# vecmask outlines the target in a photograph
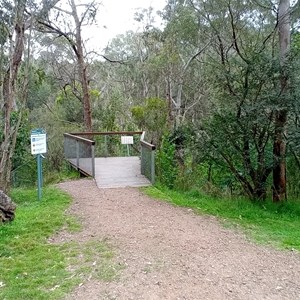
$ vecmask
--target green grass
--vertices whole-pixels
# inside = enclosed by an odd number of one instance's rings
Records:
[[[69,166],[67,167],[66,167],[61,171],[53,171],[53,170],[45,172],[44,177],[44,181],[46,185],[49,184],[53,184],[61,182],[68,180],[75,180],[80,178],[80,173],[76,170]]]
[[[37,196],[35,190],[28,190],[16,189],[11,194],[12,199],[17,203],[16,219],[11,223],[0,226],[0,299],[59,299],[63,297],[75,286],[83,282],[89,277],[97,278],[101,280],[110,280],[114,278],[118,269],[112,262],[113,251],[104,241],[96,241],[84,243],[78,242],[71,242],[59,244],[50,243],[49,238],[62,229],[69,231],[78,231],[81,227],[76,220],[66,215],[65,211],[71,202],[70,197],[54,187],[43,188],[43,198],[40,202],[36,200]]]
[[[155,198],[166,200],[176,205],[184,207],[189,207],[200,213],[210,214],[218,217],[224,222],[225,226],[239,226],[247,233],[257,241],[266,244],[271,244],[279,248],[292,249],[300,250],[300,201],[290,201],[279,204],[275,204],[271,202],[259,203],[254,203],[245,199],[219,199],[204,195],[196,191],[188,192],[181,192],[175,191],[162,187],[150,187],[145,189],[145,193]]]

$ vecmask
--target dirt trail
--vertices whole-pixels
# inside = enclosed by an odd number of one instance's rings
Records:
[[[83,223],[83,230],[79,233],[72,235],[72,239],[82,241],[107,238],[116,250],[116,260],[125,266],[117,280],[107,283],[99,281],[89,281],[76,289],[67,299],[135,299],[151,300],[160,299],[274,299],[300,299],[300,253],[289,251],[279,251],[250,242],[240,233],[225,228],[213,217],[195,215],[191,210],[172,206],[167,203],[154,200],[144,195],[137,189],[132,188],[112,189],[98,189],[92,180],[80,180],[60,184],[59,187],[71,194],[74,199],[71,209],[71,213],[79,216]]]

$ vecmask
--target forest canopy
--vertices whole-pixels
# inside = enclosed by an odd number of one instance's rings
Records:
[[[157,144],[157,180],[171,188],[184,189],[194,188],[218,195],[245,196],[252,200],[264,200],[270,197],[276,202],[300,197],[300,99],[299,69],[300,65],[300,39],[299,24],[300,10],[298,1],[281,0],[277,1],[255,0],[246,1],[234,0],[168,0],[163,11],[155,12],[152,8],[141,10],[135,17],[145,30],[139,32],[129,31],[114,38],[101,53],[90,52],[83,34],[97,19],[97,13],[103,8],[97,1],[53,0],[44,1],[24,0],[3,0],[0,5],[0,101],[2,109],[0,124],[0,189],[8,191],[18,170],[31,164],[28,135],[31,128],[43,127],[49,135],[49,152],[47,156],[47,169],[50,173],[63,168],[63,133],[73,131],[109,131],[142,130],[149,132],[149,139]],[[157,13],[163,21],[164,26],[157,26],[153,19]]]

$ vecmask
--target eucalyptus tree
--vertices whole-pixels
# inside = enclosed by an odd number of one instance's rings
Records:
[[[81,87],[81,94],[80,96],[83,108],[83,117],[86,130],[91,130],[92,128],[91,105],[88,67],[82,34],[82,27],[92,24],[94,22],[98,8],[98,4],[94,1],[87,3],[80,3],[76,4],[74,0],[69,0],[65,2],[61,1],[54,5],[51,13],[43,15],[39,15],[36,17],[38,25],[37,29],[44,33],[51,34],[54,40],[57,38],[61,38],[65,40],[74,53],[78,70],[78,77]],[[77,91],[73,92],[79,97]],[[69,85],[74,87],[77,85],[71,84]]]
[[[161,35],[161,31],[156,28],[148,28],[145,32],[137,33],[130,31],[124,34],[118,36],[112,40],[111,44],[107,47],[103,56],[105,60],[102,65],[104,69],[106,81],[105,87],[102,91],[101,96],[104,101],[112,97],[117,98],[122,102],[124,114],[127,114],[127,119],[130,118],[131,107],[135,105],[143,105],[148,98],[165,98],[165,93],[164,81],[161,73],[162,67],[158,54],[162,43],[160,39]]]
[[[26,91],[21,89],[20,80],[24,85],[24,81],[19,79],[19,74],[25,47],[25,32],[30,25],[30,20],[29,16],[26,12],[26,8],[27,2],[22,0],[13,2],[8,0],[1,3],[1,60],[1,71],[2,75],[1,88],[2,111],[1,120],[1,133],[0,166],[0,189],[7,191],[10,186],[10,179],[12,163],[12,158],[15,150],[17,134],[22,118],[22,101]],[[14,113],[19,110],[19,114]]]
[[[118,115],[119,123],[114,125],[123,127],[130,117],[130,106],[137,102],[141,102],[148,93],[148,82],[142,67],[144,57],[143,48],[141,48],[141,43],[140,34],[130,31],[123,34],[116,36],[105,50],[103,57],[106,60],[101,63],[103,78],[105,78],[105,82],[100,78],[97,79],[103,82],[100,96],[102,100],[101,104],[104,110],[110,110],[114,107]]]
[[[280,95],[274,118],[275,118],[274,141],[273,149],[274,159],[273,182],[273,201],[277,202],[287,199],[286,186],[286,135],[288,118],[289,86],[289,82],[290,80],[288,72],[288,58],[290,50],[290,38],[291,30],[290,11],[291,9],[289,0],[280,0],[278,7],[278,22],[279,44],[280,52],[279,50],[281,68],[280,69]]]
[[[266,1],[211,1],[191,0],[184,1],[185,5],[190,5],[197,13],[199,27],[211,42],[210,46],[203,61],[206,70],[211,70],[209,76],[211,89],[210,94],[215,104],[215,110],[204,135],[213,147],[215,153],[219,155],[244,190],[251,198],[265,199],[267,190],[268,180],[273,171],[273,198],[276,202],[285,198],[284,174],[286,153],[285,148],[285,133],[287,122],[287,108],[293,100],[288,89],[288,65],[292,64],[288,59],[289,23],[289,3],[285,3],[285,8],[282,13],[283,0],[278,3]],[[283,40],[286,48],[279,47]]]
[[[196,13],[189,7],[179,7],[170,15],[166,12],[162,13],[167,25],[163,29],[157,28],[151,24],[151,18],[148,11],[142,11],[136,16],[136,20],[144,24],[144,31],[140,33],[129,32],[114,39],[107,49],[104,58],[111,64],[110,68],[117,84],[122,82],[124,95],[129,99],[133,99],[134,104],[140,104],[137,102],[153,97],[164,98],[168,105],[170,128],[177,127],[183,122],[188,114],[194,115],[196,108],[199,108],[204,92],[205,83],[201,79],[199,69],[202,69],[197,60],[209,45],[209,41],[204,41],[201,37],[201,32],[198,27]],[[203,93],[199,93],[200,89]]]
[[[167,87],[167,96],[175,130],[183,124],[190,111],[192,116],[198,107],[205,106],[202,99],[205,94],[206,86],[202,73],[201,63],[199,63],[210,45],[211,41],[205,34],[202,27],[199,26],[197,14],[193,8],[184,1],[169,1],[165,9],[162,13],[163,18],[167,21],[163,34],[164,40],[163,50],[160,54],[165,62],[165,79]]]

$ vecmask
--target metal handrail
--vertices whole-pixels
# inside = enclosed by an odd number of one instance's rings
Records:
[[[141,141],[141,145],[149,149],[154,151],[155,149],[156,151],[156,146],[145,141]]]
[[[91,176],[95,178],[95,141],[86,137],[92,136],[92,137],[96,136],[121,135],[131,135],[140,134],[141,136],[140,140],[141,150],[141,174],[145,176],[150,180],[152,184],[155,182],[155,154],[156,146],[146,141],[145,140],[145,131],[122,131],[120,132],[92,132],[70,133],[64,133],[64,138],[69,138],[76,141],[76,156],[68,161],[81,172]],[[91,149],[91,160],[92,168],[91,172],[83,170],[80,165],[80,154],[79,143],[83,143],[88,145]],[[67,146],[65,143],[65,153],[67,153]],[[74,150],[74,143],[73,148]]]
[[[90,136],[105,135],[130,135],[141,134],[144,132],[142,131],[125,131],[115,132],[112,131],[108,132],[88,132],[74,133],[70,133],[71,135],[82,136],[87,136],[92,135]]]
[[[145,141],[145,132],[143,132],[141,136],[140,142],[141,144],[141,174],[145,176],[150,180],[153,185],[155,181],[155,149],[156,149],[155,145]]]
[[[69,133],[64,133],[64,136],[77,140],[79,140],[86,143],[93,145],[95,145],[95,141],[84,138],[80,136],[79,135],[81,134]]]
[[[73,166],[82,173],[89,176],[95,177],[95,148],[94,150],[95,145],[95,141],[91,140],[78,136],[75,135],[71,133],[64,133],[64,138],[69,138],[76,141],[76,157],[72,157],[73,159],[66,157]],[[91,170],[85,168],[85,169],[80,166],[80,159],[82,159],[81,155],[80,154],[80,143],[87,144],[89,148],[90,146],[91,155],[90,160],[91,158]],[[67,150],[67,146],[65,141],[64,147],[65,151],[64,150],[66,156]]]

